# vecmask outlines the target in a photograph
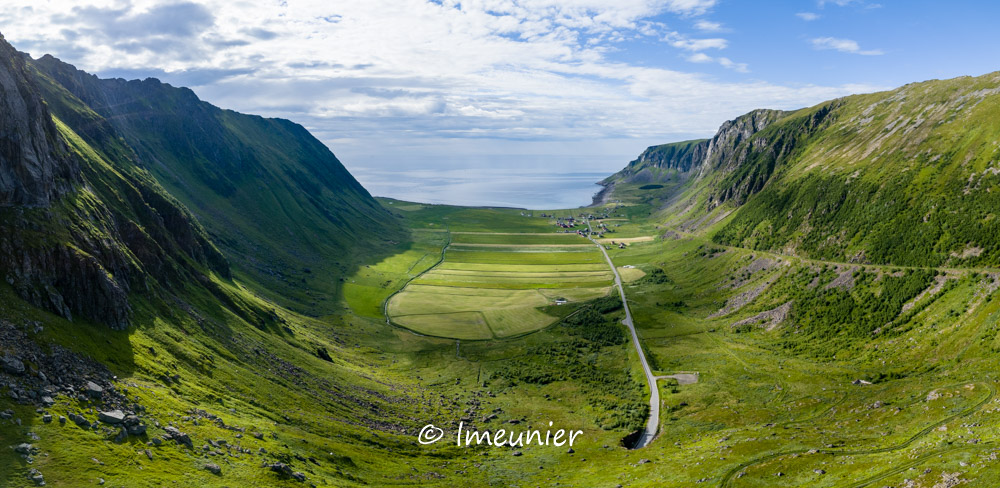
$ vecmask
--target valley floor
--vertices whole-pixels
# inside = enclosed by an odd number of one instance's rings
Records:
[[[113,428],[84,429],[57,419],[79,411],[92,422],[102,407],[86,399],[61,394],[39,413],[4,396],[0,410],[12,409],[10,418],[0,419],[0,435],[8,446],[31,442],[33,451],[0,450],[4,486],[32,486],[31,469],[39,469],[50,486],[87,486],[104,479],[109,486],[203,485],[301,486],[289,473],[298,472],[316,486],[582,486],[881,487],[996,486],[1000,481],[1000,400],[997,396],[998,275],[991,270],[903,268],[825,262],[712,244],[707,232],[689,233],[657,227],[643,206],[612,206],[612,239],[629,243],[607,251],[617,270],[628,271],[623,288],[653,376],[688,375],[658,380],[659,433],[648,446],[634,451],[623,447],[649,418],[647,379],[621,321],[624,315],[613,294],[544,309],[555,321],[534,332],[477,340],[422,336],[386,323],[385,303],[437,265],[455,233],[533,233],[552,232],[551,219],[525,216],[514,210],[473,209],[382,201],[407,223],[412,238],[395,252],[362,265],[343,282],[344,313],[313,319],[275,308],[285,325],[260,331],[222,313],[202,319],[176,316],[127,332],[109,334],[98,326],[67,322],[30,309],[5,294],[3,317],[20,317],[9,325],[44,343],[66,345],[110,366],[111,382],[148,426],[148,434],[116,442]],[[460,421],[466,430],[582,429],[574,446],[455,446],[454,438]],[[192,447],[172,442],[152,443],[172,426],[191,436]],[[444,429],[444,441],[423,445],[416,435],[428,423]],[[223,284],[248,302],[260,300],[237,284]]]

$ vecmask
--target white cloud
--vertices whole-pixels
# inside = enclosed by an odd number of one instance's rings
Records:
[[[817,14],[812,12],[800,12],[795,14],[796,16],[805,21],[813,21],[818,19],[821,17]]]
[[[669,0],[667,3],[667,8],[669,11],[686,15],[700,15],[705,13],[717,4],[717,0]]]
[[[699,73],[617,61],[610,54],[634,39],[661,41],[663,50],[686,56],[693,63],[713,63],[737,72],[748,70],[745,64],[703,53],[728,47],[724,38],[691,39],[653,20],[671,14],[685,19],[711,11],[717,0],[504,0],[371,0],[259,2],[223,0],[197,0],[198,22],[156,22],[155,11],[178,0],[102,0],[66,1],[6,0],[0,4],[4,36],[17,47],[36,56],[49,52],[87,71],[133,77],[155,76],[193,86],[200,97],[225,108],[300,121],[324,141],[336,141],[333,150],[347,162],[375,155],[441,154],[456,145],[509,152],[544,145],[585,153],[601,140],[658,140],[712,134],[722,121],[758,107],[796,108],[851,93],[883,87],[786,85],[763,82],[727,82]],[[130,19],[146,22],[141,30],[122,23]]]
[[[691,55],[686,58],[688,61],[696,63],[717,63],[724,67],[741,73],[745,73],[749,72],[748,65],[745,63],[737,63],[725,57],[712,57],[700,52]]]
[[[867,9],[874,9],[881,8],[883,5],[876,3],[870,3],[865,0],[817,0],[817,4],[819,8],[823,8],[828,4],[830,4],[841,7],[845,7],[851,5],[855,5]]]
[[[885,54],[880,50],[862,50],[857,42],[853,40],[830,37],[823,37],[811,39],[814,48],[824,50],[834,50],[842,52],[863,55],[880,55]]]
[[[737,63],[732,61],[728,58],[724,57],[719,57],[718,61],[722,66],[727,68],[732,69],[738,72],[745,73],[749,72],[748,65],[745,63]]]
[[[703,53],[698,52],[687,57],[687,61],[698,63],[707,63],[714,62],[714,58]]]
[[[680,49],[697,52],[709,49],[725,49],[728,45],[727,39],[718,38],[692,39],[682,36],[676,33],[672,33],[668,38],[668,42],[673,46]]]
[[[696,29],[707,32],[722,32],[724,29],[721,23],[704,20],[698,20],[694,25]]]

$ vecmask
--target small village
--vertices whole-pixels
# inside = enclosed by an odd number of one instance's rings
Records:
[[[582,213],[575,217],[571,215],[560,217],[553,214],[539,213],[540,218],[552,218],[556,219],[555,225],[563,230],[564,233],[576,233],[583,237],[605,238],[605,234],[616,233],[615,229],[609,228],[606,223],[599,221],[601,219],[606,219],[618,215],[605,212],[603,215],[586,214]],[[616,246],[620,249],[625,249],[628,245],[624,242],[611,241],[611,245],[604,245],[605,249],[611,249]],[[610,210],[615,210],[620,207],[615,207]],[[592,222],[588,227],[587,223],[588,221]],[[615,224],[616,228],[621,224]],[[597,227],[593,231],[591,227]]]

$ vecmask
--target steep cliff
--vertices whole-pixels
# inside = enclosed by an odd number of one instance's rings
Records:
[[[3,91],[0,103],[7,109],[0,117],[4,207],[0,211],[0,266],[5,280],[27,301],[68,318],[82,316],[120,329],[129,326],[131,309],[129,294],[179,286],[207,269],[228,277],[228,264],[190,215],[166,194],[146,175],[120,160],[115,170],[104,155],[79,138],[70,128],[50,115],[25,56],[0,40],[0,85]]]
[[[709,149],[706,164],[702,166],[700,177],[712,177],[715,181],[709,197],[709,209],[731,199],[738,205],[744,203],[747,198],[761,190],[779,165],[802,148],[802,144],[822,128],[836,102],[831,102],[811,112],[790,115],[786,112],[767,110],[758,110],[723,125]]]
[[[620,182],[627,183],[654,183],[660,181],[664,170],[672,170],[687,175],[700,168],[706,157],[710,143],[710,139],[701,139],[660,145],[647,148],[638,158],[632,161],[622,170],[606,179],[602,183]]]
[[[68,156],[66,149],[60,140],[45,105],[41,100],[37,89],[28,79],[24,58],[0,37],[0,206],[48,206],[52,200],[70,190],[75,183],[79,182],[79,169],[74,159]]]
[[[649,147],[635,160],[631,162],[622,170],[600,182],[607,188],[601,196],[605,201],[616,195],[622,197],[629,194],[645,196],[643,190],[648,191],[661,198],[668,199],[690,185],[683,185],[691,180],[698,180],[738,171],[751,155],[754,146],[760,147],[768,145],[758,140],[752,145],[747,143],[751,138],[788,114],[782,111],[761,109],[753,111],[724,123],[712,138],[679,142]],[[729,194],[716,196],[716,200],[731,198]]]
[[[688,142],[655,147],[604,182],[615,186],[614,195],[660,206],[666,218],[688,231],[709,228],[727,219],[712,237],[719,243],[785,252],[832,260],[868,263],[935,266],[950,265],[1000,265],[1000,223],[995,210],[1000,204],[1000,150],[996,149],[1000,134],[1000,73],[914,83],[891,91],[840,98],[793,112],[758,110],[725,123],[709,142]],[[706,147],[700,160],[690,161],[702,148]]]
[[[395,218],[379,205],[343,166],[331,151],[301,126],[290,121],[253,116],[220,109],[199,99],[190,89],[174,87],[154,79],[138,80],[100,79],[48,55],[32,63],[53,112],[76,129],[89,144],[105,152],[113,159],[127,159],[150,173],[166,190],[194,213],[239,272],[248,274],[261,287],[257,290],[279,302],[313,314],[330,313],[341,293],[339,277],[345,276],[362,256],[390,247],[405,238]]]

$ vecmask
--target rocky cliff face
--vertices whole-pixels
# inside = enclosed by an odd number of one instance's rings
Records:
[[[749,147],[762,147],[768,145],[765,139],[755,139],[759,133],[789,113],[781,111],[761,109],[753,111],[724,123],[711,139],[694,140],[649,147],[635,160],[631,162],[622,170],[602,182],[606,189],[602,198],[609,199],[615,185],[620,183],[641,185],[671,182],[682,183],[692,179],[711,177],[736,171],[746,161]]]
[[[829,115],[838,102],[834,101],[805,116],[791,116],[786,112],[767,110],[758,110],[725,124],[713,141],[719,143],[711,147],[706,166],[702,169],[703,175],[715,178],[715,183],[708,200],[710,209],[724,202],[731,200],[740,206],[751,196],[762,190],[780,164],[801,149],[800,142],[807,139],[827,124]]]
[[[301,126],[286,120],[255,116],[224,110],[199,99],[193,91],[153,80],[100,79],[48,55],[31,63],[52,112],[112,160],[131,160],[126,164],[145,171],[196,215],[233,265],[262,285],[260,292],[283,305],[295,307],[299,311],[321,316],[339,308],[340,280],[314,280],[313,276],[346,276],[360,259],[359,255],[384,250],[405,238],[396,218],[375,201],[327,147]],[[320,300],[302,293],[302,283],[307,280],[320,287]]]
[[[0,206],[48,206],[51,200],[68,191],[78,179],[79,170],[72,158],[67,157],[65,148],[59,140],[47,109],[33,85],[27,81],[24,58],[0,37]]]
[[[26,300],[69,319],[79,315],[120,329],[130,325],[130,296],[136,293],[149,293],[155,289],[167,290],[208,269],[228,277],[228,265],[187,212],[161,190],[155,182],[127,160],[108,155],[128,152],[121,147],[109,152],[87,145],[66,125],[58,125],[47,110],[39,84],[25,56],[0,39],[0,153],[0,276]],[[102,127],[101,120],[95,117],[93,127]]]
[[[652,146],[646,149],[639,157],[628,164],[622,171],[610,177],[605,181],[621,179],[629,183],[650,183],[657,179],[652,169],[667,170],[675,170],[680,173],[688,174],[694,169],[700,168],[708,153],[708,149],[711,141],[707,139],[703,139]]]
[[[699,177],[704,177],[708,172],[717,170],[730,171],[739,166],[745,159],[740,159],[740,152],[744,142],[748,141],[753,136],[784,116],[787,112],[773,110],[762,109],[752,111],[735,119],[723,123],[714,137],[709,141],[705,157],[699,167]]]

